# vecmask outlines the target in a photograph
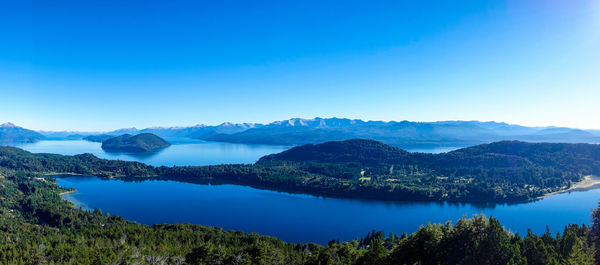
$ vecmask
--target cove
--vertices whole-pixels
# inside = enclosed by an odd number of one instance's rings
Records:
[[[504,227],[523,236],[530,227],[534,233],[543,234],[547,225],[552,233],[561,232],[566,224],[590,224],[590,213],[597,205],[600,194],[599,189],[558,194],[532,202],[516,204],[496,204],[490,205],[466,203],[431,202],[388,202],[348,199],[326,198],[309,195],[285,193],[235,185],[202,185],[172,181],[154,180],[131,182],[113,179],[105,180],[95,177],[72,176],[57,178],[58,184],[66,188],[75,188],[77,192],[63,195],[64,198],[85,209],[99,208],[105,213],[122,216],[128,220],[146,224],[173,223],[190,223],[258,233],[277,237],[288,242],[313,242],[323,244],[334,238],[345,241],[364,236],[373,229],[397,233],[416,231],[420,225],[458,220],[463,216],[470,217],[475,214],[497,217]]]

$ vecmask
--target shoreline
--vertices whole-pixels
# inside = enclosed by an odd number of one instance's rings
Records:
[[[232,181],[222,181],[212,178],[204,178],[191,180],[160,176],[133,177],[117,176],[103,176],[89,175],[74,173],[51,173],[45,175],[50,175],[54,177],[61,176],[69,177],[72,176],[88,176],[98,178],[104,180],[109,180],[114,179],[127,182],[134,181],[152,181],[156,180],[163,181],[170,181],[202,185],[234,185],[248,187],[256,189],[285,193],[304,195],[327,198],[364,200],[387,202],[439,202],[454,203],[458,204],[462,203],[481,204],[516,204],[527,203],[549,197],[554,195],[576,191],[585,191],[600,188],[600,176],[592,175],[587,175],[580,181],[575,183],[569,188],[552,192],[536,197],[524,200],[494,201],[466,200],[454,201],[456,200],[423,200],[419,199],[415,200],[400,200],[381,198],[375,198],[359,196],[347,196],[339,194],[329,193],[316,193],[304,190],[296,190],[280,189],[276,187],[243,183]],[[75,193],[76,190],[59,193],[61,196],[68,194]]]
[[[74,189],[72,190],[71,190],[59,193],[59,197],[60,196],[62,197],[63,195],[75,193],[77,191]]]
[[[585,191],[593,189],[600,188],[600,176],[590,175],[586,175],[582,181],[573,184],[570,188],[563,190],[552,192],[536,198],[537,199],[543,199],[554,195],[576,191]]]
[[[44,176],[53,176],[51,177],[58,176],[84,176],[83,174],[75,173],[68,172],[64,173],[51,172],[51,173],[44,174]]]

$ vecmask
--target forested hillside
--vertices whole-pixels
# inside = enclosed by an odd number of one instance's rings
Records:
[[[411,153],[373,140],[356,139],[296,147],[278,154],[269,155],[260,159],[256,165],[273,167],[284,166],[323,176],[340,179],[347,183],[359,183],[358,188],[366,186],[388,194],[390,198],[412,199],[487,200],[521,200],[537,197],[547,193],[567,188],[587,175],[600,174],[600,145],[580,144],[529,143],[514,141],[506,141],[460,149],[452,152],[439,154]]]

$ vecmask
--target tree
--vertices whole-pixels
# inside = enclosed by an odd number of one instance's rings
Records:
[[[378,237],[374,237],[371,241],[367,250],[361,258],[356,262],[360,265],[379,264],[383,264],[384,259],[388,256],[388,252],[383,245],[385,243]]]
[[[592,215],[592,219],[593,225],[590,234],[591,241],[594,243],[595,249],[594,256],[595,260],[595,264],[600,264],[600,249],[599,251],[600,245],[600,203],[599,203],[597,208],[593,210]]]

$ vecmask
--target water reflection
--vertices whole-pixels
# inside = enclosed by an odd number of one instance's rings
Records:
[[[34,143],[19,144],[18,147],[34,153],[53,153],[67,155],[74,155],[78,154],[89,153],[101,158],[140,162],[156,166],[180,166],[195,165],[199,166],[217,164],[244,164],[253,163],[258,160],[262,156],[287,150],[289,147],[283,146],[252,145],[208,142],[200,140],[176,138],[168,138],[172,145],[156,152],[136,154],[106,152],[101,147],[101,143],[84,141],[85,140],[45,140]]]
[[[401,202],[328,198],[303,194],[294,194],[234,185],[203,185],[163,180],[128,182],[117,180],[103,180],[93,177],[69,177],[57,179],[60,186],[77,188],[77,192],[65,198],[89,207],[120,215],[129,220],[147,224],[185,222],[219,227],[276,236],[291,242],[316,242],[324,244],[332,239],[351,240],[358,236],[363,236],[373,229],[396,233],[413,232],[420,226],[429,222],[443,223],[449,220],[455,221],[464,216],[469,217],[476,214],[482,214],[498,218],[503,226],[516,233],[525,234],[530,227],[534,233],[544,233],[547,224],[552,233],[561,231],[567,223],[589,224],[591,211],[597,204],[600,194],[599,189],[558,194],[532,202],[512,204],[488,204],[437,202]]]

